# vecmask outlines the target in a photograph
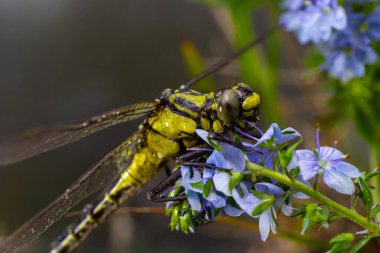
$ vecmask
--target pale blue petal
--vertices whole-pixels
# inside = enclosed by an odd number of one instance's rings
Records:
[[[273,135],[274,135],[275,131],[276,128],[280,128],[278,126],[278,124],[274,123],[272,124],[271,124],[267,131],[264,133],[254,146],[255,146],[255,147],[264,142],[268,140],[272,139]]]
[[[355,189],[354,185],[350,177],[348,177],[338,172],[332,168],[332,169],[325,170],[323,176],[324,182],[331,188],[336,190],[337,192],[348,195],[352,195],[354,193]]]
[[[281,207],[281,211],[284,215],[289,216],[291,216],[293,211],[292,204],[292,197],[290,197],[288,201],[290,202],[288,204],[284,202],[282,206]]]
[[[276,229],[276,225],[272,217],[271,213],[271,209],[268,209],[261,214],[259,218],[259,227],[261,238],[262,241],[266,241],[267,237],[268,238],[270,230],[270,228],[275,235],[277,233]]]
[[[226,201],[225,198],[224,198],[218,194],[214,193],[216,192],[211,191],[207,197],[205,198],[210,201],[215,208],[221,208],[225,206],[226,205]]]
[[[193,210],[200,211],[202,209],[202,205],[201,201],[200,194],[190,190],[185,190],[185,192],[187,196],[188,201]]]
[[[219,152],[215,150],[212,153],[207,160],[207,163],[215,166],[221,168],[227,168],[228,166],[228,164],[226,160],[223,155]]]
[[[208,138],[209,134],[210,133],[202,129],[196,129],[195,131],[197,135],[207,143],[210,145],[210,142]]]
[[[244,211],[235,207],[234,207],[227,202],[225,207],[223,209],[224,213],[229,216],[233,217],[237,217],[241,215],[241,214],[245,212]]]
[[[279,195],[283,193],[284,191],[279,187],[273,184],[269,183],[261,182],[263,183],[256,183],[255,186],[255,190],[261,192],[266,193],[264,194],[275,195]]]
[[[331,23],[334,28],[338,30],[340,30],[346,28],[347,24],[347,18],[345,10],[340,6],[338,6],[332,10],[331,13],[330,18],[331,16]]]
[[[243,196],[241,196],[239,191],[238,191],[235,186],[232,191],[232,195],[234,199],[240,208],[250,215],[252,214],[252,212],[260,201],[260,199],[255,196],[251,193],[249,193],[242,188],[243,192]],[[240,185],[241,187],[243,185],[241,183]]]
[[[354,166],[348,163],[344,162],[341,162],[335,165],[334,164],[334,168],[339,172],[349,177],[354,178],[360,177],[361,174],[358,169]]]
[[[221,143],[222,148],[221,153],[224,157],[226,162],[227,162],[227,169],[231,169],[235,171],[241,172],[245,170],[245,159],[244,154],[241,149],[225,143]]]
[[[275,136],[275,142],[279,144],[281,144],[289,141],[295,138],[300,137],[301,137],[301,134],[297,131],[294,129],[290,127],[288,127],[280,132],[280,134],[281,135]]]
[[[290,196],[300,199],[308,199],[309,197],[309,196],[301,192],[297,192],[293,194]],[[301,183],[310,187],[311,187],[311,184],[307,181],[303,180],[302,176],[297,176],[295,179]]]
[[[298,150],[294,153],[297,155],[298,161],[298,167],[299,165],[301,175],[304,180],[308,180],[314,177],[317,173],[320,168],[318,164],[318,161],[313,152],[309,150]]]
[[[329,161],[341,159],[344,157],[344,154],[338,150],[334,148],[325,146],[323,146],[321,147],[316,149],[317,153],[319,154],[319,158],[324,160]]]
[[[309,196],[301,192],[297,192],[291,195],[294,197],[300,199],[308,199],[309,197]]]
[[[231,179],[231,177],[229,173],[228,172],[216,171],[214,176],[213,177],[214,184],[217,191],[221,192],[227,196],[231,196],[232,194],[231,190],[229,188],[229,183]]]
[[[215,173],[215,170],[210,168],[204,168],[203,173],[203,179],[211,179]]]
[[[298,158],[296,154],[295,153],[294,151],[293,154],[292,158],[287,167],[287,170],[290,171],[298,166]]]

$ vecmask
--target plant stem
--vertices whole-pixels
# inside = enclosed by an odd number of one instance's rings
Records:
[[[247,168],[252,171],[256,175],[260,175],[268,177],[286,185],[302,192],[314,199],[321,202],[326,204],[330,209],[334,211],[338,214],[350,220],[359,225],[368,231],[374,236],[380,236],[380,226],[368,220],[364,217],[359,214],[355,211],[348,208],[332,200],[319,192],[316,191],[312,188],[298,181],[290,179],[285,175],[275,171],[268,169],[256,164],[248,163]]]
[[[379,167],[379,150],[375,147],[371,145],[369,147],[369,166],[370,170],[372,170]],[[373,201],[375,204],[380,203],[380,176],[379,176],[372,178],[371,182],[375,189],[372,193],[373,197]],[[380,219],[380,214],[377,214],[377,218]]]

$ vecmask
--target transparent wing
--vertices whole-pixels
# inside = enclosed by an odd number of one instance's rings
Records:
[[[111,182],[115,180],[122,170],[128,166],[137,147],[138,134],[136,134],[125,141],[116,148],[110,152],[98,163],[92,167],[83,175],[71,185],[68,189],[49,205],[19,228],[12,234],[2,242],[0,244],[0,252],[5,253],[11,253],[29,244],[36,239],[54,223],[58,220],[76,204],[83,199],[103,188]]]
[[[20,161],[38,154],[51,150],[80,139],[111,126],[124,122],[145,116],[153,110],[157,104],[150,102],[142,102],[110,111],[94,117],[88,120],[65,125],[48,128],[38,128],[30,130],[20,135],[0,143],[0,166],[2,166]]]

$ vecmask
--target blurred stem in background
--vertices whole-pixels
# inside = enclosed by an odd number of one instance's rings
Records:
[[[264,55],[262,50],[263,46],[256,47],[251,50],[238,59],[240,72],[242,81],[249,84],[255,88],[259,87],[259,92],[262,98],[262,102],[261,113],[262,117],[266,123],[276,122],[280,123],[282,122],[278,108],[278,103],[273,101],[278,101],[278,71],[279,57],[278,32],[268,38],[271,54],[267,55]],[[236,49],[241,48],[255,38],[254,29],[252,23],[252,9],[247,8],[243,5],[237,5],[231,4],[228,9],[230,16],[234,34],[234,45]],[[266,29],[268,29],[276,24],[268,24]],[[272,20],[278,20],[269,18],[267,21]],[[274,8],[268,8],[269,10]]]
[[[240,76],[236,81],[244,82],[257,89],[261,96],[262,100],[262,118],[265,124],[273,122],[281,123],[282,121],[279,111],[278,102],[278,84],[280,53],[279,33],[274,33],[266,40],[269,50],[263,50],[265,44],[254,47],[237,59],[239,67]],[[278,17],[275,16],[277,8],[277,3],[255,0],[256,1],[234,0],[218,1],[203,0],[195,2],[206,6],[216,12],[220,10],[226,13],[223,17],[223,23],[221,27],[224,31],[227,37],[231,36],[230,40],[235,50],[239,49],[251,42],[256,38],[252,17],[253,17],[253,10],[260,5],[266,4],[269,7],[264,10],[268,13],[265,19],[259,21],[259,25],[263,24],[261,33],[265,32],[273,27],[277,26]],[[199,54],[191,43],[187,42],[181,45],[182,53],[187,70],[191,77],[205,69]],[[214,83],[209,80],[205,80],[204,82],[195,87],[202,91],[214,89]],[[231,34],[224,30],[232,29]],[[269,53],[263,54],[264,51]],[[207,89],[207,83],[209,84]]]

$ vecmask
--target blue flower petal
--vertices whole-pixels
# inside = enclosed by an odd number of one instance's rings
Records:
[[[292,197],[290,197],[288,201],[290,203],[285,203],[284,201],[281,207],[281,211],[284,215],[289,216],[291,216],[293,211],[292,204]]]
[[[297,131],[294,129],[290,127],[287,128],[281,131],[280,136],[277,137],[276,143],[280,144],[285,143],[298,137],[301,137],[301,134]]]
[[[200,194],[196,192],[189,190],[185,190],[185,193],[187,196],[188,201],[190,205],[193,210],[200,211],[202,208],[202,204]]]
[[[210,142],[208,138],[209,134],[210,133],[202,129],[196,129],[195,132],[197,135],[207,143],[210,145]]]
[[[226,205],[226,201],[224,197],[221,196],[213,191],[212,190],[206,198],[215,208],[221,208],[225,206]]]
[[[231,190],[229,188],[229,183],[231,179],[231,177],[229,173],[228,172],[216,171],[214,176],[213,177],[214,184],[217,191],[221,192],[227,196],[231,196],[232,194]]]
[[[226,206],[223,209],[224,213],[229,216],[233,217],[237,217],[241,215],[241,214],[245,212],[244,211],[240,209],[234,207],[227,202]]]
[[[214,176],[215,172],[215,170],[210,168],[204,168],[203,171],[203,179],[210,179]]]
[[[360,177],[361,174],[358,169],[354,166],[348,163],[344,162],[340,162],[340,163],[335,165],[334,168],[342,174],[349,177],[354,178]]]
[[[318,164],[318,161],[316,157],[312,151],[308,150],[298,150],[294,152],[297,156],[298,162],[298,167],[299,165],[301,175],[304,180],[308,180],[314,177],[317,173],[320,168]]]
[[[251,215],[252,212],[260,201],[260,199],[255,196],[251,193],[248,192],[247,188],[242,184],[240,184],[241,190],[243,191],[243,195],[241,195],[239,191],[235,186],[232,191],[232,195],[234,199],[240,208],[244,210],[247,214]]]
[[[268,238],[270,230],[270,228],[275,235],[277,233],[276,229],[276,225],[272,217],[271,213],[271,209],[268,209],[261,214],[259,220],[259,227],[261,238],[262,241],[266,241],[267,237]],[[275,216],[275,212],[273,212],[274,214]]]
[[[355,189],[354,185],[350,177],[348,177],[344,175],[332,168],[332,169],[325,170],[323,176],[324,181],[329,187],[334,189],[338,192],[344,194],[351,195],[354,193]]]
[[[222,148],[221,153],[225,159],[227,163],[227,167],[225,168],[231,169],[235,171],[241,172],[245,170],[245,159],[244,154],[241,149],[225,143],[221,143]]]
[[[269,183],[261,182],[263,183],[256,183],[255,186],[255,190],[261,192],[266,193],[264,194],[275,195],[279,195],[283,193],[284,191],[279,187],[273,184]]]
[[[344,8],[343,9],[340,5],[332,10],[330,17],[329,15],[330,22],[334,28],[338,30],[344,29],[347,25],[347,17]]]
[[[295,152],[293,152],[293,154],[292,158],[287,167],[287,170],[290,171],[298,166],[298,158]]]
[[[212,153],[207,160],[207,163],[215,166],[221,168],[227,168],[228,166],[228,164],[224,156],[219,152],[215,150]]]
[[[334,148],[325,146],[323,146],[318,149],[316,149],[320,159],[332,161],[330,160],[338,160],[344,158],[344,154],[338,150]]]
[[[255,146],[255,147],[268,140],[272,139],[273,135],[274,137],[275,129],[280,127],[278,127],[278,124],[274,123],[272,124],[271,124],[267,131],[264,133],[254,146]]]

